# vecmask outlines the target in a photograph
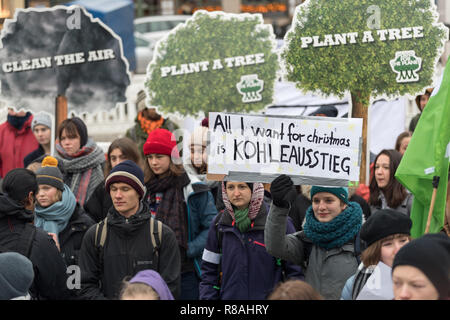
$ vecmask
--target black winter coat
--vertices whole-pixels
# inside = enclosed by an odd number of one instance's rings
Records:
[[[147,205],[142,203],[136,214],[127,219],[121,215],[112,207],[108,213],[107,232],[104,248],[95,245],[96,228],[97,224],[93,226],[86,232],[79,257],[79,263],[81,270],[81,286],[80,299],[118,299],[123,279],[127,277],[131,277],[141,270],[150,269],[158,271],[167,284],[175,298],[179,297],[180,289],[181,260],[178,245],[174,232],[167,226],[163,224],[162,237],[159,253],[159,259],[155,259],[150,234],[150,223],[152,218]]]
[[[93,219],[95,223],[102,221],[107,215],[109,210],[113,205],[111,197],[105,190],[105,184],[101,182],[96,188],[87,201],[84,205],[84,209],[89,216]]]
[[[33,225],[34,216],[33,212],[27,210],[16,202],[4,194],[0,194],[0,246],[10,251],[22,253],[28,257],[32,262],[35,276],[30,292],[33,299],[46,300],[69,299],[69,292],[66,283],[67,279],[66,266],[52,238],[43,230]],[[17,246],[23,236],[23,230],[31,231],[35,230],[35,234],[32,240],[29,253],[20,252]]]
[[[81,206],[77,203],[76,207],[65,229],[59,233],[59,239],[61,251],[61,254],[67,266],[78,265],[78,260],[79,252],[81,248],[82,242],[84,235],[91,226],[95,224],[91,217],[88,216],[84,211]]]

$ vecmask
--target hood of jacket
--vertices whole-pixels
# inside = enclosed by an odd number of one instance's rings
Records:
[[[21,220],[25,222],[32,222],[34,219],[34,213],[31,211],[25,209],[23,205],[21,205],[16,201],[12,199],[5,194],[0,193],[0,219],[9,218],[15,218]]]

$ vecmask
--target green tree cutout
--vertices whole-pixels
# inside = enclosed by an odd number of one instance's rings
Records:
[[[272,103],[274,88],[274,84],[279,66],[274,33],[271,25],[265,25],[261,15],[241,14],[226,14],[222,12],[208,12],[200,10],[184,24],[179,26],[170,34],[158,43],[155,53],[155,57],[149,66],[145,85],[147,90],[148,104],[158,107],[158,111],[165,113],[177,113],[196,116],[201,112],[248,112],[257,111]],[[249,75],[258,75],[253,87],[248,85],[241,88],[243,93],[239,92],[237,85],[247,81],[240,79]],[[209,61],[205,72],[200,65],[200,72],[195,72],[192,63]],[[248,99],[244,103],[243,95],[250,96],[261,95],[261,99]],[[184,63],[184,74],[173,75],[181,70]],[[225,59],[234,57],[241,57],[239,61]],[[214,64],[214,60],[220,60],[220,65]],[[176,65],[175,71],[168,68]],[[253,63],[258,60],[256,55],[259,54],[259,63]],[[261,79],[263,90],[259,88]]]
[[[334,95],[341,97],[350,92],[352,100],[352,117],[363,118],[363,138],[367,133],[367,111],[371,98],[382,97],[392,98],[407,94],[414,95],[431,86],[435,65],[442,52],[445,40],[448,36],[448,29],[438,21],[438,15],[433,0],[342,0],[338,1],[320,0],[309,0],[297,7],[292,26],[285,38],[286,42],[281,54],[288,80],[296,83],[298,88],[327,96]],[[415,56],[422,60],[418,79],[412,82],[397,82],[397,74],[393,69],[389,61],[396,59],[396,52],[414,51]],[[409,28],[422,26],[421,37],[412,38],[412,30],[405,33],[405,39],[399,39],[393,32],[379,30]],[[306,46],[305,38],[318,36],[317,40],[329,45],[313,47],[314,42]],[[412,65],[402,66],[398,64],[395,68],[400,72],[411,73],[416,66]],[[360,181],[365,183],[365,160],[366,152],[363,152]],[[352,33],[346,36],[346,44],[336,38],[336,34],[342,35]],[[363,36],[368,30],[373,38]],[[367,150],[365,137],[362,150]],[[395,40],[389,40],[391,35]]]

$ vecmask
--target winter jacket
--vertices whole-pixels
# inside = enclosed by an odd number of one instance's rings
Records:
[[[84,211],[81,206],[77,203],[76,207],[66,227],[60,232],[58,236],[61,250],[61,254],[66,263],[67,266],[78,265],[78,260],[79,252],[81,248],[82,242],[84,235],[87,231],[94,223],[94,222]]]
[[[81,271],[81,283],[80,298],[85,299],[113,299],[118,298],[122,282],[125,277],[132,277],[141,270],[150,269],[158,271],[167,284],[175,298],[179,297],[180,287],[180,275],[181,265],[179,249],[174,232],[163,223],[161,241],[158,258],[155,257],[154,249],[150,236],[150,223],[154,223],[147,205],[141,202],[138,212],[128,219],[119,214],[113,207],[108,212],[106,240],[102,248],[96,244],[96,228],[98,224],[93,225],[85,234],[79,256],[79,263]]]
[[[281,208],[272,204],[266,224],[265,240],[267,250],[270,254],[302,266],[305,262],[305,258],[304,249],[305,245],[311,245],[311,250],[307,267],[305,281],[318,291],[325,299],[331,299],[336,300],[341,297],[342,290],[348,278],[355,274],[358,266],[358,262],[355,255],[354,242],[349,242],[338,248],[334,248],[330,250],[326,250],[314,244],[308,239],[304,237],[302,232],[298,232],[286,235],[284,231],[287,221],[287,217],[289,212],[289,208]]]
[[[4,178],[9,171],[15,168],[23,168],[24,163],[24,159],[27,155],[38,147],[38,143],[31,129],[31,124],[33,117],[32,114],[19,131],[8,122],[5,122],[0,125],[0,177]]]
[[[35,160],[44,155],[45,153],[45,152],[44,148],[40,145],[39,144],[38,148],[26,155],[23,161],[24,168],[25,168]]]
[[[213,197],[208,186],[204,183],[199,181],[197,177],[188,174],[189,178],[191,181],[183,190],[187,206],[188,236],[188,248],[186,254],[188,258],[193,259],[195,271],[200,279],[201,274],[201,266],[203,250],[207,242],[208,232],[211,223],[218,212],[215,205]]]
[[[84,205],[84,209],[89,216],[97,223],[101,221],[106,217],[109,210],[113,205],[112,200],[110,194],[107,193],[105,189],[105,183],[103,182],[98,185],[88,200]]]
[[[267,215],[266,205],[261,205],[259,213],[256,217],[252,226],[248,231],[242,234],[236,226],[231,216],[226,209],[222,212],[217,228],[213,222],[210,226],[202,264],[202,279],[200,285],[200,300],[229,300],[233,299],[246,300],[264,300],[273,290],[276,284],[282,280],[282,272],[284,267],[285,277],[303,279],[303,274],[301,268],[290,263],[282,263],[267,253],[264,242],[264,232]],[[286,233],[296,232],[290,221],[285,229]],[[222,242],[220,247],[217,231],[222,232]],[[222,280],[219,290],[219,264],[222,274]]]
[[[386,199],[383,193],[381,191],[379,197],[381,201],[381,206],[379,205],[375,206],[371,204],[370,209],[372,214],[379,210],[383,209],[387,209],[389,208],[403,213],[408,215],[408,217],[410,216],[411,212],[412,204],[414,197],[415,196],[411,193],[407,192],[407,196],[406,197],[400,205],[396,208],[390,208],[387,204]]]
[[[68,299],[69,293],[66,283],[67,279],[66,266],[52,238],[43,230],[33,225],[33,213],[25,209],[15,201],[3,194],[0,194],[0,246],[9,250],[23,254],[29,258],[33,264],[35,277],[30,291],[33,299],[45,300]],[[24,232],[32,232],[35,231],[28,253],[19,249],[18,245],[22,243],[21,238],[26,236]]]

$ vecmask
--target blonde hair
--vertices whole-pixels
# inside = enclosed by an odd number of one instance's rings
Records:
[[[323,298],[312,286],[305,282],[300,280],[289,280],[283,283],[279,283],[272,293],[269,295],[268,300],[323,300]]]
[[[143,296],[148,297],[144,300],[160,300],[160,298],[157,292],[150,286],[144,283],[135,282],[131,283],[127,281],[125,281],[124,280],[122,289],[120,295],[120,299],[123,300],[127,300],[127,298],[135,298],[139,296]]]

